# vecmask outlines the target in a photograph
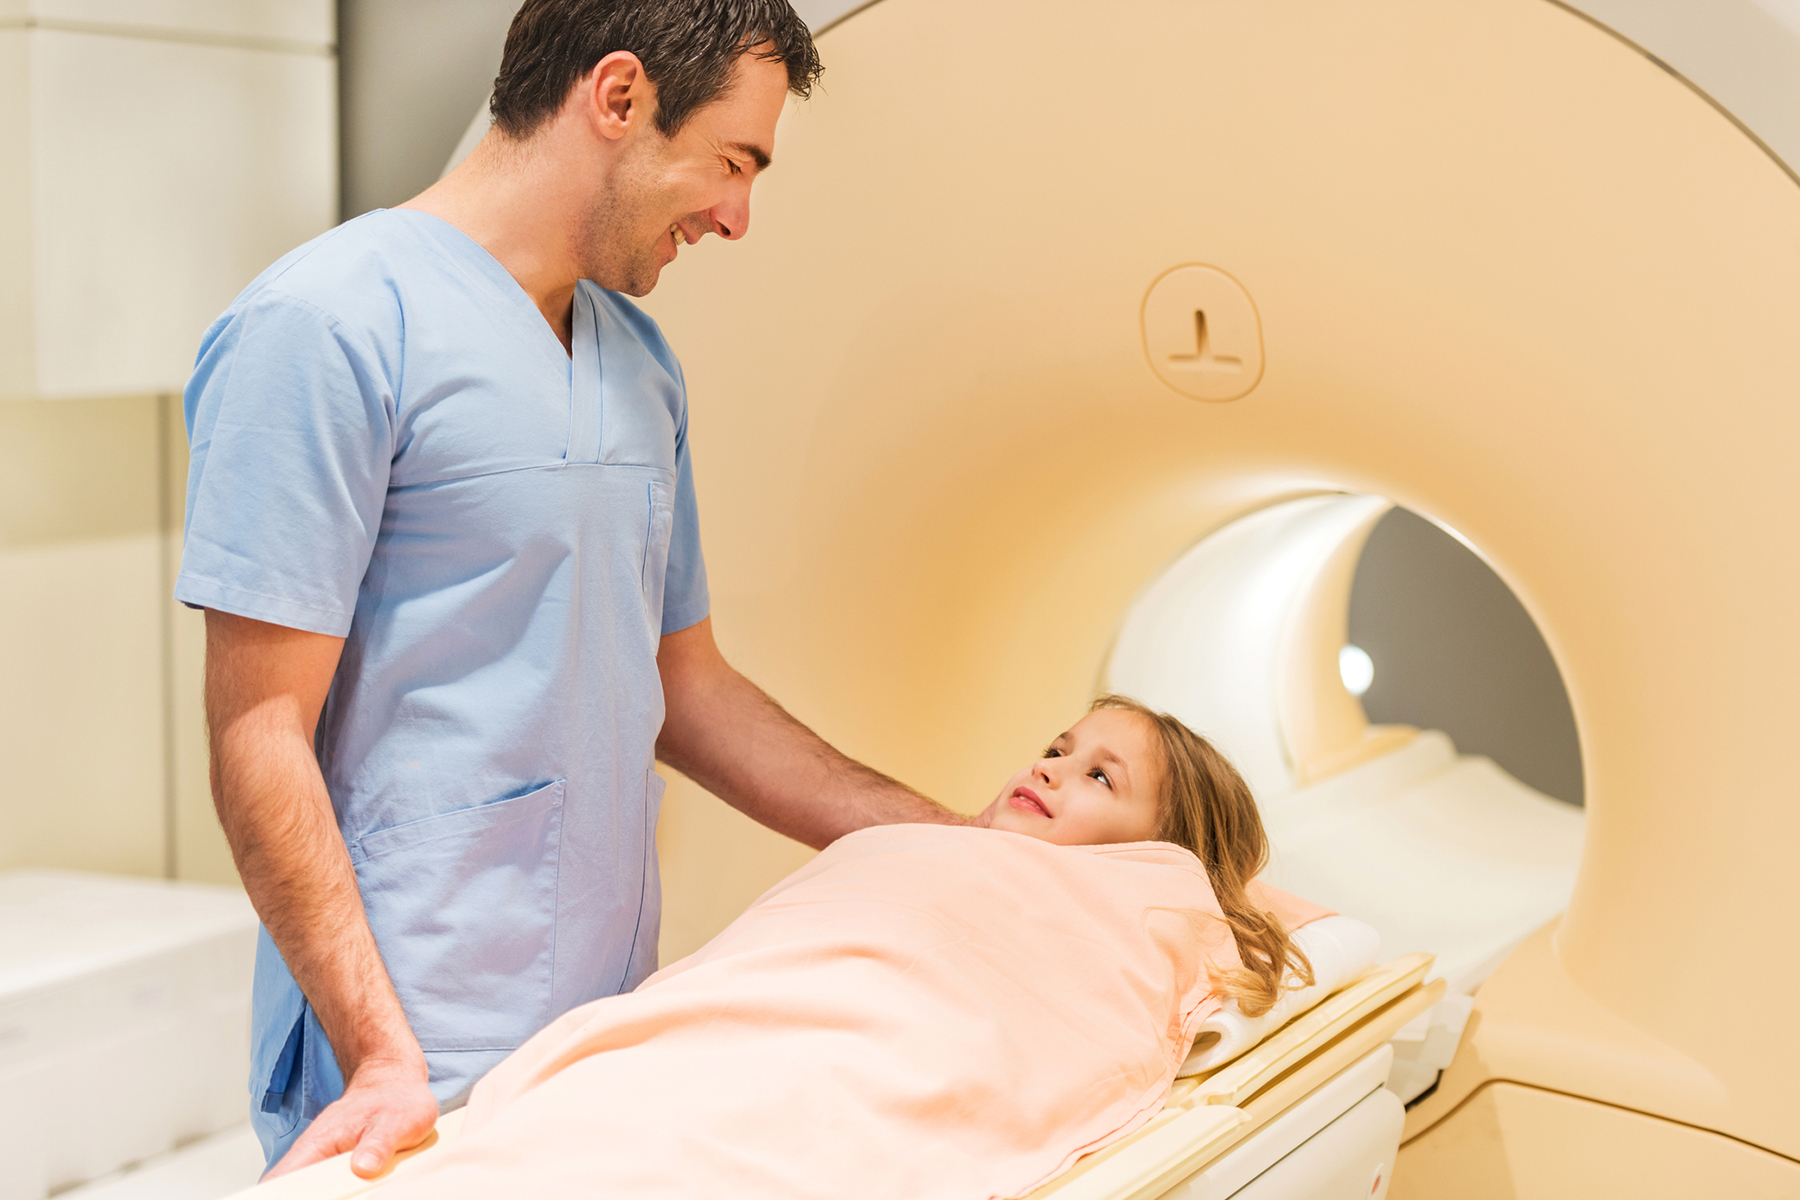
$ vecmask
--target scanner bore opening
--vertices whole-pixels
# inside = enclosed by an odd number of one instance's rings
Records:
[[[1240,517],[1190,548],[1138,594],[1121,626],[1100,684],[1175,714],[1217,744],[1242,771],[1258,798],[1271,843],[1270,882],[1376,926],[1384,955],[1431,951],[1453,990],[1471,993],[1515,945],[1564,911],[1573,887],[1584,832],[1579,751],[1567,691],[1541,634],[1520,602],[1488,564],[1454,533],[1379,496],[1326,493],[1285,500]],[[1339,662],[1347,644],[1367,651],[1374,675],[1360,699],[1345,686]]]

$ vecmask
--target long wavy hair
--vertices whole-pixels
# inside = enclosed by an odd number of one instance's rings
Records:
[[[1247,886],[1267,864],[1268,842],[1254,798],[1242,776],[1222,753],[1178,719],[1123,696],[1108,694],[1094,699],[1090,710],[1122,710],[1142,716],[1155,727],[1165,768],[1157,838],[1190,849],[1203,863],[1214,893],[1238,947],[1242,968],[1210,972],[1215,989],[1235,999],[1244,1016],[1259,1016],[1273,1006],[1285,981],[1303,987],[1315,982],[1311,964],[1273,914],[1257,908],[1248,897]]]

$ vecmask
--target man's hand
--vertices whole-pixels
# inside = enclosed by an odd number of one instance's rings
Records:
[[[351,1167],[356,1175],[369,1179],[384,1170],[397,1152],[416,1146],[431,1133],[438,1115],[437,1103],[427,1084],[426,1066],[422,1057],[412,1063],[372,1060],[364,1062],[350,1080],[342,1097],[325,1108],[265,1178],[272,1178],[352,1150]]]
[[[715,644],[709,618],[689,628],[661,637],[657,660],[665,694],[666,720],[657,743],[657,756],[723,800],[764,825],[817,849],[846,834],[868,826],[897,823],[971,824],[971,819],[945,808],[891,778],[846,757],[797,720],[726,662]]]

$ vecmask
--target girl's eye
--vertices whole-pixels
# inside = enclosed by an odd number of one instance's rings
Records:
[[[1103,769],[1096,769],[1089,774],[1094,778],[1110,789],[1112,788],[1112,782]]]
[[[1049,758],[1062,757],[1061,752],[1054,747],[1050,747],[1045,750],[1043,757]]]

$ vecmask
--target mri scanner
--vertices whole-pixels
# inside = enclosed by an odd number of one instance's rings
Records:
[[[1799,723],[1800,180],[1800,40],[1773,4],[1643,5],[1641,45],[1592,12],[1543,0],[1139,0],[1099,7],[1062,0],[885,0],[850,12],[813,12],[828,70],[820,94],[790,110],[745,243],[688,249],[648,303],[686,365],[719,640],[733,660],[843,749],[967,810],[1102,687],[1169,707],[1221,741],[1257,787],[1272,833],[1276,882],[1370,920],[1406,958],[1227,1081],[1209,1080],[1112,1161],[1067,1182],[1062,1195],[1800,1196],[1800,969],[1790,949],[1800,900],[1793,730]],[[1368,529],[1394,503],[1430,517],[1483,554],[1537,621],[1564,677],[1581,737],[1586,813],[1550,801],[1430,731],[1371,726],[1336,674],[1351,575]],[[798,860],[678,779],[664,810],[663,853],[674,947],[685,950]],[[1401,1141],[1391,1172],[1356,1156]]]
[[[1278,881],[1384,926],[1390,951],[1437,950],[1451,990],[1474,993],[1448,1068],[1406,1113],[1393,1196],[1800,1195],[1800,1048],[1791,924],[1800,911],[1800,822],[1791,749],[1799,716],[1800,188],[1789,165],[1800,151],[1800,36],[1754,5],[1638,6],[1647,50],[1590,14],[1543,0],[1377,0],[1356,4],[1141,0],[1099,8],[1053,0],[881,0],[826,29],[822,92],[789,114],[746,241],[688,251],[647,303],[681,353],[689,382],[719,636],[728,654],[846,750],[966,808],[1101,686],[1139,692],[1218,736],[1257,784],[1270,820]],[[1578,724],[1588,797],[1584,822],[1427,733],[1370,727],[1336,679],[1350,569],[1370,523],[1392,501],[1434,519],[1477,549],[1524,602],[1557,659]],[[671,893],[709,861],[692,789],[676,788],[668,820]]]

